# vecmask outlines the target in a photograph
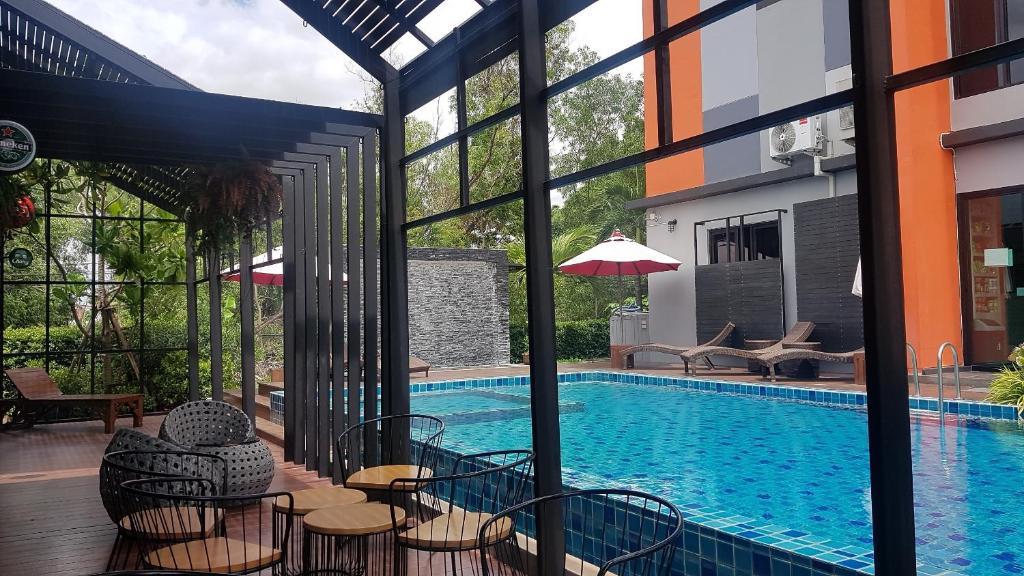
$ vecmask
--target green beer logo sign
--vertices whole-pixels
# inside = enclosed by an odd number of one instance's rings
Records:
[[[0,120],[0,171],[9,172],[16,172],[28,166],[35,159],[36,149],[36,143],[32,134],[23,126],[15,122],[6,120]]]

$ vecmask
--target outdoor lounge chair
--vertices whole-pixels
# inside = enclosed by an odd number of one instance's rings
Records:
[[[94,394],[64,395],[43,368],[12,368],[4,371],[23,398],[22,402],[29,407],[49,408],[57,406],[84,407],[101,413],[105,428],[105,433],[113,433],[115,421],[122,406],[131,408],[134,418],[133,427],[143,426],[143,394]]]
[[[409,358],[409,372],[410,374],[424,373],[424,377],[429,377],[429,370],[433,367],[429,363],[417,357],[410,355]],[[379,377],[381,366],[381,358],[379,354],[377,358],[378,376]],[[347,350],[344,359],[344,366],[347,371],[348,368],[348,361]]]
[[[768,369],[768,375],[773,383],[776,379],[776,365],[782,362],[793,360],[813,360],[837,363],[853,363],[855,355],[862,354],[865,350],[861,348],[856,350],[848,352],[828,352],[800,349],[783,349],[780,351],[757,358],[756,361],[765,365]]]
[[[749,350],[719,346],[698,346],[679,356],[684,361],[684,371],[689,373],[691,364],[698,360],[702,360],[711,356],[727,356],[751,360],[757,360],[766,356],[778,353],[784,350],[784,344],[804,342],[808,339],[815,327],[814,322],[797,322],[784,336],[781,340],[766,348],[755,350]]]
[[[633,367],[633,355],[637,353],[648,351],[662,352],[663,353],[680,356],[695,348],[700,347],[719,346],[730,337],[736,326],[733,322],[728,322],[719,333],[705,343],[690,347],[680,347],[671,345],[656,343],[641,344],[623,349],[620,353],[624,363],[623,369],[628,369]],[[705,360],[709,365],[711,361],[705,358]]]

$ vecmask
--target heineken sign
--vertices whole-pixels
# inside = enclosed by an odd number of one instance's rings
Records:
[[[0,172],[17,172],[29,165],[36,156],[36,143],[34,138],[27,128],[15,122],[6,120],[0,120]]]

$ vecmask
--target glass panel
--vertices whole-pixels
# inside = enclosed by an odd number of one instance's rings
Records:
[[[147,410],[168,410],[188,400],[188,364],[187,351],[173,351],[171,352],[144,352],[143,357],[143,372],[146,385],[146,394],[145,403]],[[200,396],[204,398],[209,397],[210,393],[208,385],[205,389],[201,389]],[[205,363],[207,374],[209,365],[208,359]]]
[[[91,305],[92,287],[88,284],[52,284],[51,289],[51,295],[49,303],[50,311],[50,341],[49,352],[70,352],[82,350],[88,350],[88,339],[84,338],[83,330],[88,331]]]
[[[406,142],[406,154],[411,153],[442,138],[450,135],[457,131],[458,125],[456,110],[456,91],[454,87],[436,98],[425,104],[405,118]]]
[[[171,348],[187,346],[187,288],[183,285],[150,285],[145,287],[144,312],[145,316],[144,335],[144,348]]]
[[[5,354],[29,352],[41,352],[45,350],[44,333],[45,305],[45,288],[41,285],[4,286],[3,310],[4,316],[3,350]]]
[[[644,36],[643,0],[598,0],[577,14],[571,19],[557,26],[546,34],[548,78],[549,84],[560,80],[583,68],[642,40]],[[631,63],[626,71],[636,77],[643,77],[643,63],[640,58]]]
[[[42,227],[43,221],[39,221],[39,232],[29,232],[27,228],[17,233],[3,243],[4,254],[0,255],[3,259],[2,263],[5,281],[40,281],[46,278],[46,261],[45,238]]]
[[[138,256],[141,275],[144,280],[162,282],[183,282],[185,278],[186,266],[185,253],[185,224],[170,222],[144,222],[144,248]]]
[[[50,275],[51,280],[76,282],[89,280],[93,277],[92,218],[72,218],[50,217],[50,248],[49,252],[51,260]]]
[[[518,52],[513,52],[494,65],[466,80],[467,120],[467,125],[471,126],[483,119],[516,104],[519,100],[519,81]]]
[[[457,27],[481,10],[480,5],[473,0],[443,0],[438,6],[428,14],[418,23],[418,27],[429,37],[436,42],[450,33]]]
[[[458,147],[454,143],[407,166],[406,172],[407,182],[407,220],[413,220],[457,208],[460,200],[458,177]]]
[[[520,120],[518,116],[476,133],[470,138],[468,147],[470,200],[476,202],[521,189],[522,175],[522,148]]]

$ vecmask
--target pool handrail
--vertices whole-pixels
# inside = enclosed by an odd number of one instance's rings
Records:
[[[915,397],[921,397],[921,392],[919,376],[919,366],[918,357],[915,347],[907,341],[906,346],[910,354],[911,362],[913,373],[913,380],[915,388]]]
[[[959,370],[959,357],[958,352],[954,344],[950,341],[945,341],[939,348],[937,356],[937,384],[938,408],[940,420],[942,419],[945,411],[944,404],[943,381],[943,353],[947,347],[951,350],[953,361],[955,392],[955,399],[961,400],[961,392]]]

